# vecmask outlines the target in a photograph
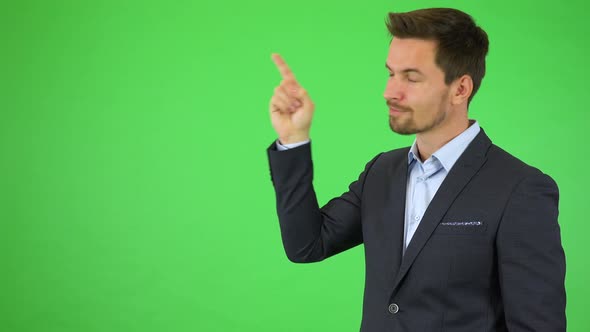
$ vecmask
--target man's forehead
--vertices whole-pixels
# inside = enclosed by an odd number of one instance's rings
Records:
[[[431,40],[408,38],[394,38],[391,42],[387,59],[385,65],[390,70],[399,70],[404,71],[408,68],[427,66],[434,63],[435,52],[436,48],[436,42]]]
[[[389,53],[390,56],[424,56],[433,55],[435,52],[437,43],[432,40],[428,40],[411,38],[407,38],[401,39],[399,38],[395,38],[390,42]]]

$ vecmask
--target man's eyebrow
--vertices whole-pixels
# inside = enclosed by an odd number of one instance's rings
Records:
[[[423,73],[419,70],[415,68],[408,68],[401,71],[403,73],[415,72],[421,75],[423,75]],[[388,63],[385,63],[385,67],[390,71],[394,71],[386,64]]]

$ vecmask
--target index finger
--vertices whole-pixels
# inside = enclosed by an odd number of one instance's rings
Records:
[[[295,80],[295,76],[286,63],[280,55],[274,52],[271,56],[276,65],[280,72],[284,80]]]

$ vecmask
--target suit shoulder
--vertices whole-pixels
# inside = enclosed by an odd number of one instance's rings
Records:
[[[396,161],[403,158],[407,158],[410,147],[408,146],[409,147],[404,147],[391,150],[387,151],[381,153],[381,158],[388,161]]]
[[[393,165],[397,164],[404,160],[407,161],[407,158],[410,147],[403,147],[379,153],[376,161],[375,162],[375,167],[381,167],[385,166],[389,167]]]
[[[492,144],[489,149],[487,154],[488,160],[487,162],[491,167],[499,169],[506,176],[514,177],[521,180],[530,176],[543,176],[550,177],[538,168],[523,161],[495,144]]]

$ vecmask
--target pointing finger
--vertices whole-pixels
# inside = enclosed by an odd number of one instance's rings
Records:
[[[291,80],[295,81],[296,80],[294,75],[286,63],[280,55],[276,53],[272,53],[271,56],[272,59],[276,65],[281,74],[282,78],[285,80]]]

